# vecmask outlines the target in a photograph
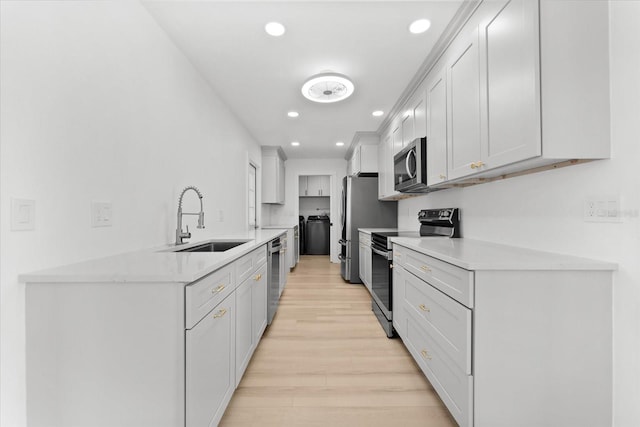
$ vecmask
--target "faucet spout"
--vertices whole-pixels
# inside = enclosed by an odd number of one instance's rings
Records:
[[[197,228],[201,229],[206,227],[204,225],[204,220],[203,201],[202,203],[203,196],[199,189],[194,186],[188,186],[182,190],[179,198],[178,205],[177,217],[176,240],[176,245],[179,245],[185,243],[183,239],[192,237],[187,225],[187,230],[185,233],[182,229],[182,215],[198,215],[198,223]],[[200,213],[186,213],[182,211],[182,203],[184,195],[188,190],[192,190],[196,192],[200,200]]]

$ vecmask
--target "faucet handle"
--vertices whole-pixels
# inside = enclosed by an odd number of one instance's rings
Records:
[[[187,224],[186,226],[186,230],[185,237],[187,238],[191,238],[191,233],[189,232],[189,228]]]

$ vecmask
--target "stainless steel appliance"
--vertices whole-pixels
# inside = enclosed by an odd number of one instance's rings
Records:
[[[267,250],[268,284],[268,303],[267,308],[268,324],[271,324],[278,307],[280,294],[281,272],[281,257],[283,258],[281,239],[279,237],[268,243]]]
[[[439,209],[423,210],[419,212],[418,217],[421,225],[419,232],[372,232],[371,237],[372,261],[372,309],[388,337],[392,337],[394,333],[392,323],[393,315],[392,310],[393,296],[392,292],[393,282],[393,269],[392,244],[389,237],[414,237],[427,236],[460,237],[460,221],[458,208],[449,208],[447,209]]]
[[[330,220],[328,215],[312,215],[307,218],[306,229],[307,229],[306,238],[306,249],[305,253],[309,255],[328,255],[330,252]]]
[[[340,241],[341,249],[339,256],[341,263],[341,274],[343,279],[352,283],[361,283],[359,275],[359,228],[397,227],[397,201],[378,201],[378,179],[377,174],[363,174],[359,176],[348,176],[343,178],[341,204],[341,237]]]
[[[428,191],[427,183],[426,138],[422,137],[414,140],[394,156],[394,187],[396,191],[408,193],[419,193]]]

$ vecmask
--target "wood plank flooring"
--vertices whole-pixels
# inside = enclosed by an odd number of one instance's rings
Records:
[[[388,339],[372,313],[370,295],[363,285],[355,285],[344,282],[340,275],[339,264],[330,264],[328,256],[302,256],[299,264],[288,277],[288,282],[280,301],[280,306],[272,324],[268,327],[219,425],[227,427],[246,426],[359,426],[448,427],[456,424],[399,339]]]

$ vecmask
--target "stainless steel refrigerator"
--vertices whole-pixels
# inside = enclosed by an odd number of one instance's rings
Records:
[[[397,201],[378,201],[378,176],[373,174],[369,176],[348,176],[343,178],[342,187],[341,218],[342,233],[340,238],[341,252],[339,256],[341,263],[341,274],[343,279],[352,283],[361,283],[359,275],[359,228],[397,228]]]

